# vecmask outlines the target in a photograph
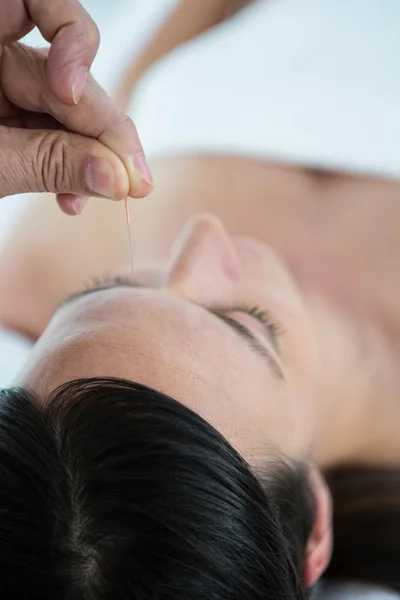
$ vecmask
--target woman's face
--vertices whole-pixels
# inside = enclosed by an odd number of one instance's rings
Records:
[[[34,388],[39,394],[47,393],[66,381],[84,377],[115,376],[145,384],[171,396],[198,413],[222,433],[248,461],[264,460],[270,444],[292,458],[307,458],[312,451],[314,427],[315,380],[317,369],[313,332],[299,294],[290,275],[270,248],[250,238],[231,238],[216,218],[201,215],[189,223],[172,249],[170,261],[162,267],[137,269],[134,273],[103,283],[96,289],[71,298],[58,309],[35,347],[17,383]]]

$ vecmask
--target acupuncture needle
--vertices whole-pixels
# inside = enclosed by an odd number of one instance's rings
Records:
[[[131,229],[131,225],[129,209],[128,198],[127,196],[125,199],[125,206],[126,218],[127,226],[128,240],[129,248],[130,260],[131,272],[133,273],[134,269],[133,268],[133,253],[132,246]]]

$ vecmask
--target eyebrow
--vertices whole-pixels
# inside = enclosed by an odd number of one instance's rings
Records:
[[[192,304],[217,318],[232,329],[248,346],[248,347],[265,361],[269,369],[280,381],[285,379],[282,369],[279,363],[272,352],[258,340],[251,330],[241,323],[230,317],[223,311],[216,309],[211,309],[199,304],[193,303]],[[139,282],[120,280],[118,277],[106,284],[82,290],[69,296],[58,305],[56,312],[61,308],[82,297],[106,290],[118,288],[125,288],[152,289],[151,286],[138,283]]]

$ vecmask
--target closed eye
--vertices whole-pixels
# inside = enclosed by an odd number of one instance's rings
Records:
[[[244,305],[230,308],[229,310],[225,309],[224,312],[226,314],[239,312],[249,316],[256,321],[261,327],[264,333],[273,346],[277,353],[281,355],[281,348],[279,342],[279,338],[284,332],[282,326],[272,317],[270,313],[265,310],[261,309],[256,306],[248,307]]]
[[[262,344],[250,329],[249,329],[243,324],[234,319],[223,312],[212,309],[205,309],[222,321],[232,329],[244,340],[245,340],[252,350],[256,351],[268,364],[268,365],[279,379],[285,379],[282,369],[275,357],[267,347]]]
[[[208,308],[193,302],[192,304],[214,316],[231,328],[241,339],[267,363],[270,370],[281,380],[285,379],[281,366],[272,352],[258,340],[251,330],[241,323],[226,314],[226,312],[241,311],[249,314],[249,309],[237,308],[223,311],[215,309]],[[151,287],[133,279],[132,276],[127,277],[121,276],[107,276],[101,279],[94,279],[87,288],[71,295],[58,306],[56,311],[62,307],[82,297],[110,289],[120,288],[137,288],[146,289]],[[269,336],[272,334],[269,324]],[[274,325],[275,329],[278,326]],[[267,328],[268,326],[264,323]]]

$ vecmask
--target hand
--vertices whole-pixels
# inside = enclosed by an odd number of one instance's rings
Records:
[[[62,210],[68,214],[76,214],[82,210],[84,201],[90,196],[108,197],[118,200],[128,195],[138,198],[148,195],[152,189],[151,175],[133,122],[116,107],[108,96],[87,72],[96,54],[99,42],[98,28],[77,0],[0,0],[0,150],[0,197],[17,193],[50,191],[56,193]],[[16,41],[33,29],[34,25],[38,26],[44,38],[51,43],[50,52],[31,49]]]

